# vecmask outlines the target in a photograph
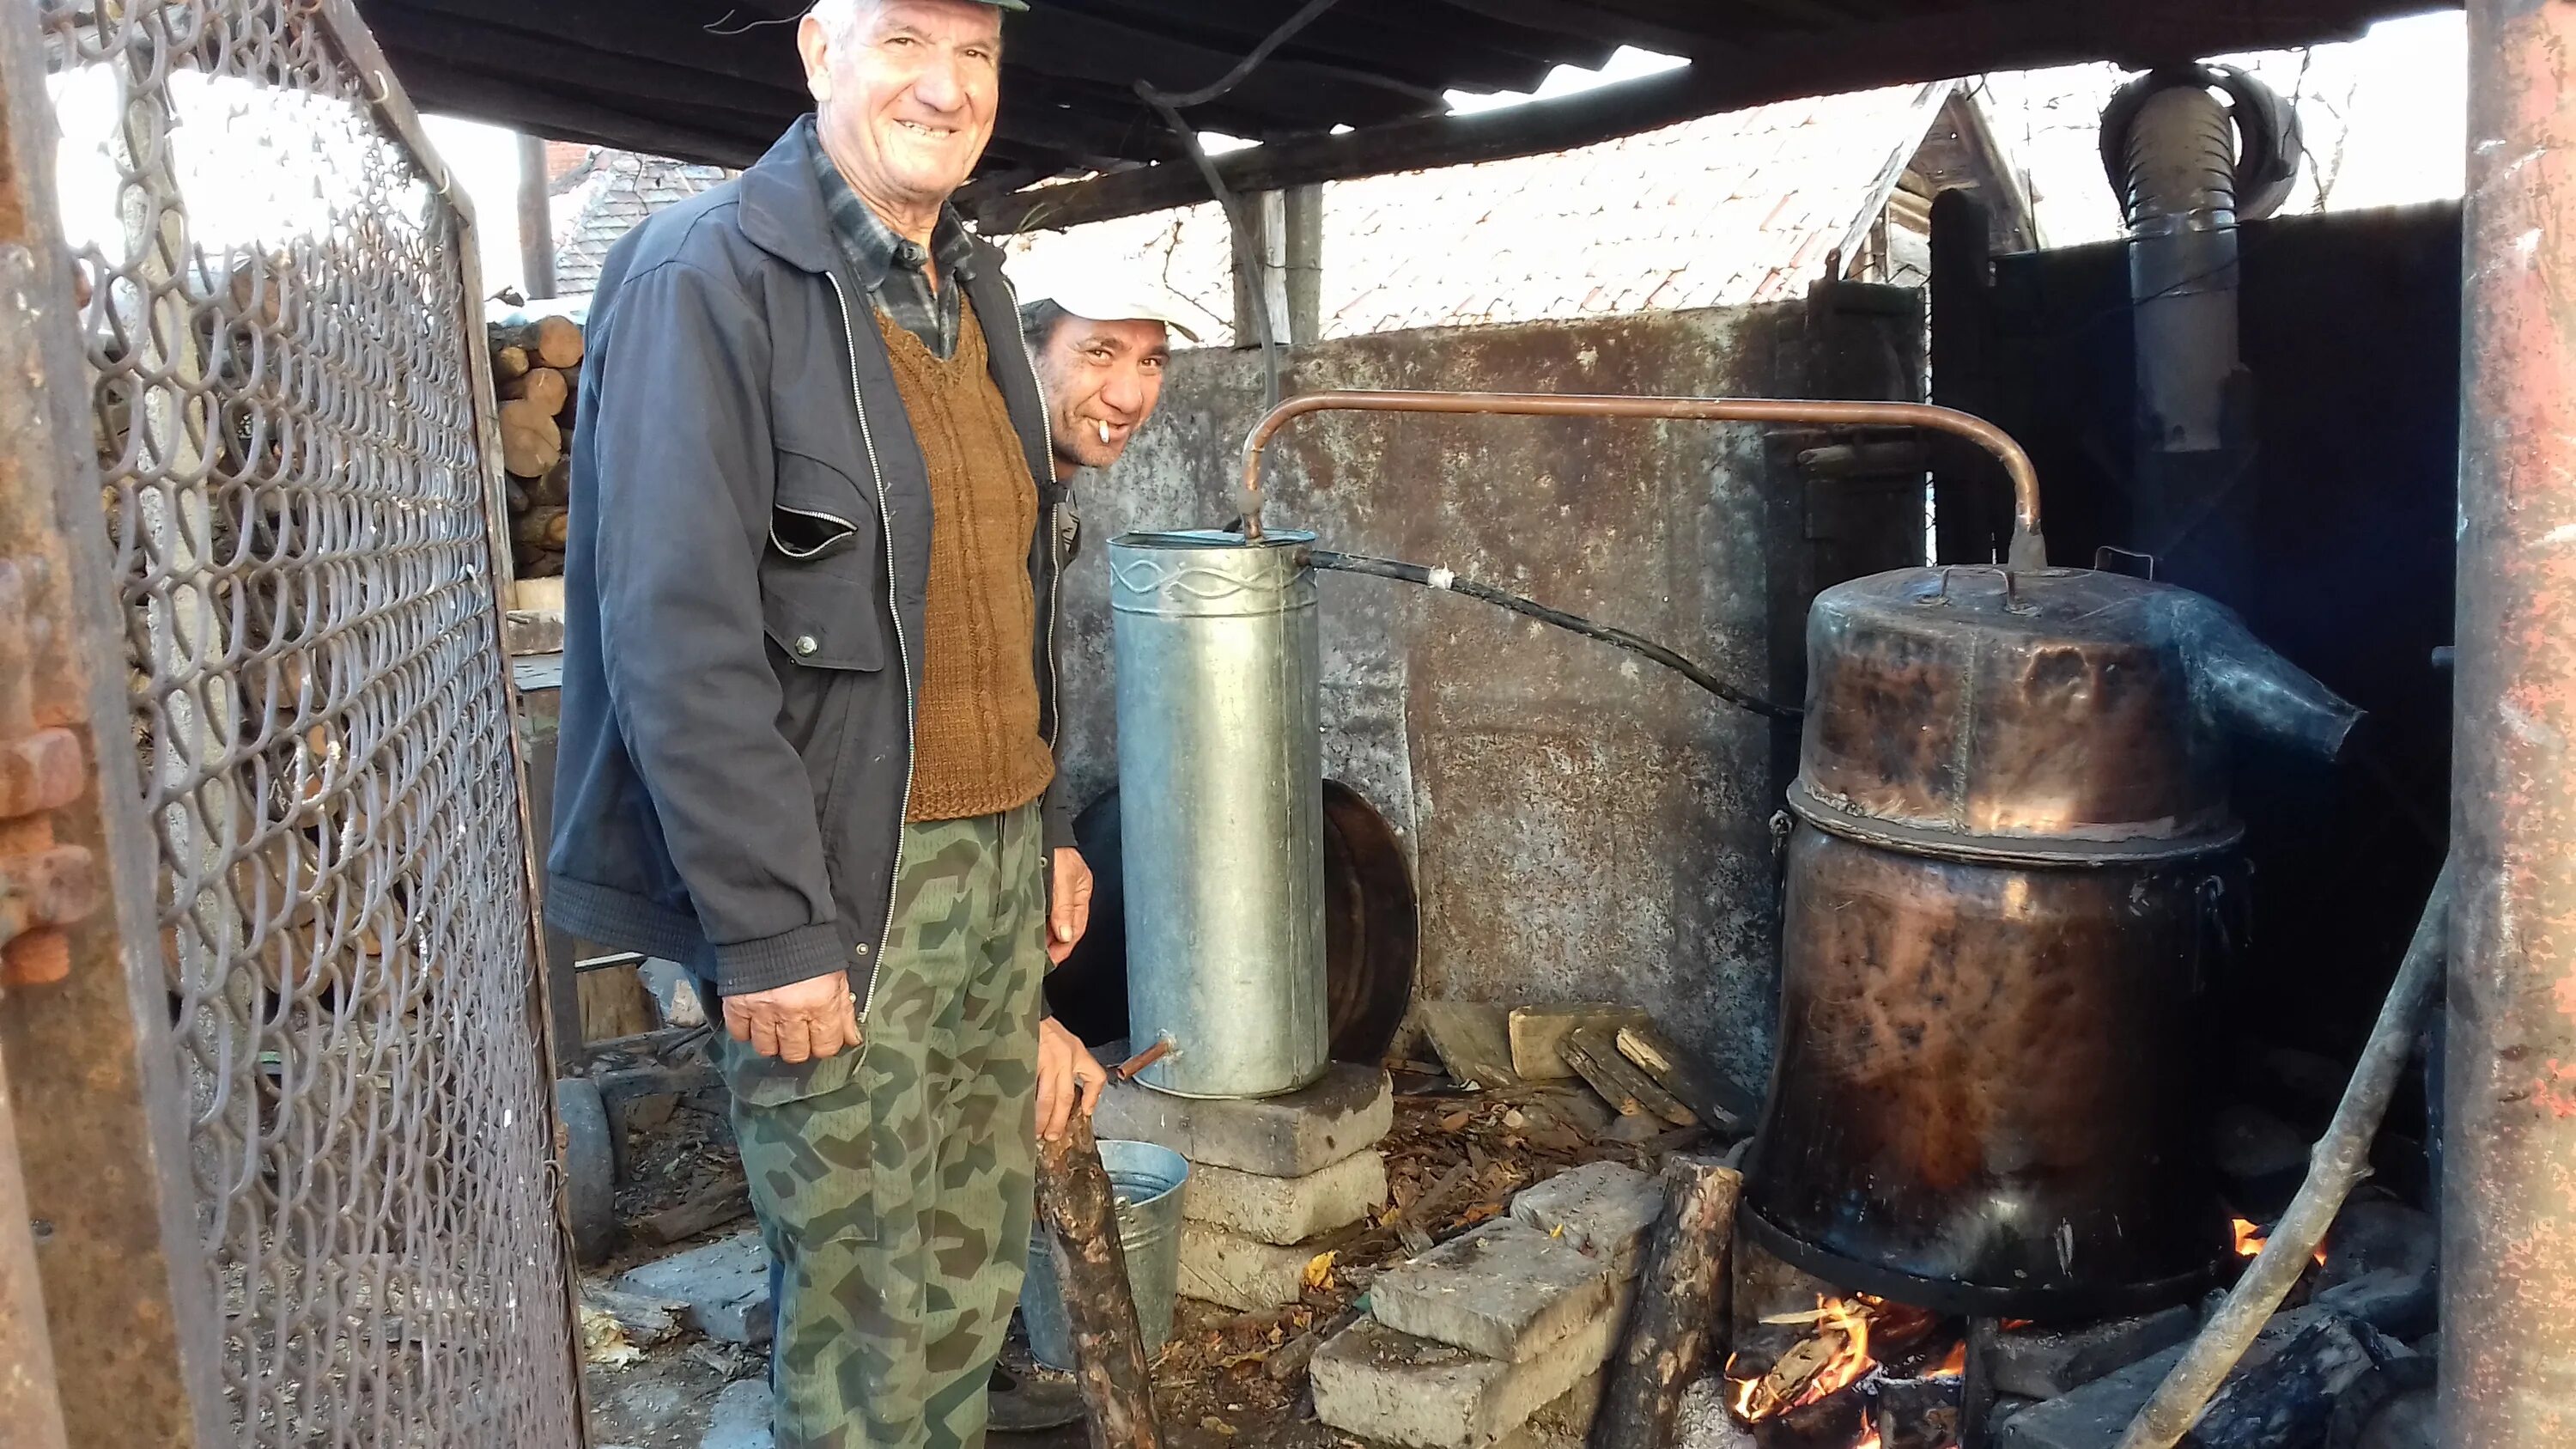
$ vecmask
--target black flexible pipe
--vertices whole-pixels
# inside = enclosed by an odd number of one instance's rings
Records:
[[[1798,720],[1803,712],[1776,703],[1737,686],[1704,669],[1670,649],[1622,629],[1602,625],[1440,569],[1386,559],[1314,549],[1310,555],[1314,567],[1397,580],[1475,598],[1550,625],[1626,649],[1679,674],[1710,693],[1741,708],[1777,720]]]

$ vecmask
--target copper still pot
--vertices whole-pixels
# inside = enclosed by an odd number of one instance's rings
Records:
[[[1810,681],[1789,857],[1779,1044],[1766,1114],[1749,1166],[1746,1225],[1767,1250],[1833,1283],[1944,1311],[2048,1319],[2142,1310],[2190,1297],[2230,1255],[2191,1052],[2194,1007],[2242,888],[2223,772],[2229,736],[2258,735],[2329,758],[2340,752],[2359,712],[2252,638],[2235,616],[2198,594],[2092,570],[1905,569],[1839,585],[1819,596],[1809,620]]]

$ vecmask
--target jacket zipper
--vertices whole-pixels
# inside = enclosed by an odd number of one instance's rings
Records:
[[[1045,653],[1048,671],[1049,697],[1053,704],[1047,739],[1051,754],[1056,750],[1061,730],[1061,690],[1056,651],[1056,629],[1060,611],[1060,587],[1065,561],[1060,552],[1061,534],[1053,518],[1046,521],[1048,556],[1052,565],[1049,580],[1049,612]],[[1054,457],[1050,415],[1041,384],[1036,379],[1033,353],[1028,349],[1025,332],[1015,325],[1012,330],[1017,334],[1033,390],[1037,393],[1046,463],[1051,473]],[[1006,275],[1000,277],[1016,320],[1020,305],[1016,290]]]
[[[915,706],[907,640],[901,623],[897,589],[896,559],[882,473],[867,418],[856,360],[856,333],[845,290],[836,273],[825,273],[835,293],[844,326],[853,401],[869,461],[885,554],[889,611],[894,627],[906,696],[907,757],[906,778],[890,877],[887,912],[870,966],[870,985],[858,1017],[863,1027],[869,1018],[882,971],[904,856],[905,834],[903,823],[908,818],[917,748],[914,714]]]

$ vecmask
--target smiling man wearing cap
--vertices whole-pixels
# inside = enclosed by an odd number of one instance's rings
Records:
[[[947,201],[972,172],[994,128],[1006,0],[819,0],[795,33],[815,109],[740,178],[653,216],[612,250],[593,302],[574,453],[563,706],[547,912],[577,938],[685,963],[722,998],[725,1030],[713,1043],[772,1273],[774,1433],[779,1449],[982,1445],[987,1385],[1029,1256],[1036,1139],[1095,1101],[1104,1073],[1071,1035],[1042,1018],[1040,978],[1084,933],[1091,885],[1054,792],[1056,582],[1075,531],[1000,253],[969,234]]]
[[[1199,340],[1186,319],[1186,304],[1152,281],[1062,269],[1024,277],[1021,325],[1046,397],[1052,433],[1054,478],[1069,486],[1078,468],[1106,469],[1116,461],[1156,408],[1170,354],[1171,332],[1195,344]]]

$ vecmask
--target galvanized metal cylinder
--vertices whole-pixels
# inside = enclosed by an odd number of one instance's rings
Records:
[[[1327,1066],[1329,1041],[1321,841],[1320,650],[1309,534],[1274,532],[1257,544],[1223,532],[1127,534],[1110,543],[1131,1037],[1138,1050],[1168,1036],[1176,1049],[1138,1078],[1158,1090],[1193,1097],[1260,1097],[1292,1091],[1316,1080]]]

